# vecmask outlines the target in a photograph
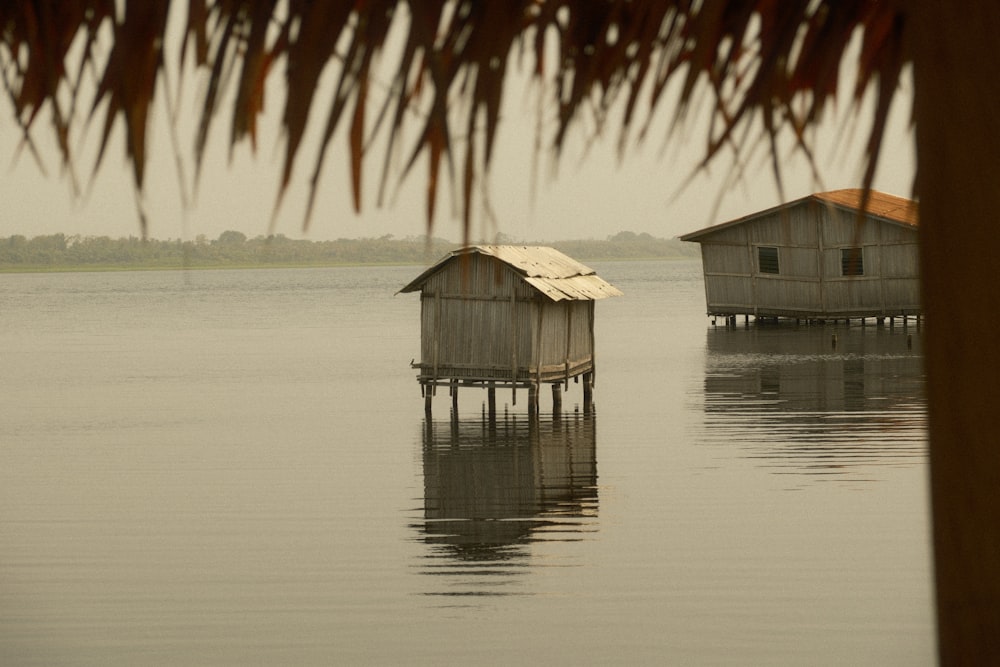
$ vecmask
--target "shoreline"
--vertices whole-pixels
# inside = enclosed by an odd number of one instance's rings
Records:
[[[226,270],[337,268],[368,267],[382,266],[386,267],[401,266],[431,266],[437,259],[428,262],[400,261],[366,262],[289,263],[235,263],[231,264],[149,265],[144,264],[124,265],[101,264],[63,265],[46,265],[42,264],[28,265],[0,265],[0,274],[76,273],[140,272],[145,271],[201,271]],[[587,257],[577,258],[581,263],[594,262],[672,261],[701,261],[697,256],[669,256],[599,257]]]

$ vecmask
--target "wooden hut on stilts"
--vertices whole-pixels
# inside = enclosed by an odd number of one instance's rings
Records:
[[[412,363],[418,375],[428,415],[438,387],[448,387],[456,411],[458,388],[468,386],[487,388],[490,415],[495,415],[495,393],[497,388],[510,388],[515,406],[519,387],[528,390],[528,413],[537,413],[540,387],[544,383],[552,384],[553,410],[558,412],[562,395],[571,379],[578,383],[582,377],[585,409],[591,406],[595,372],[594,316],[596,300],[623,294],[586,266],[549,247],[475,244],[450,253],[400,290],[404,293],[421,291],[421,359]]]
[[[919,327],[921,315],[918,233],[918,205],[915,201],[875,191],[866,194],[859,188],[816,193],[773,208],[681,236],[681,240],[701,243],[708,315],[735,325],[737,315],[759,319],[784,318],[803,319],[806,323],[858,319],[863,325],[867,318],[888,319],[915,317]]]

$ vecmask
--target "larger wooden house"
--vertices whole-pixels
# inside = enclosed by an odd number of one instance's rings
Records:
[[[857,188],[818,193],[757,213],[681,236],[681,240],[701,243],[708,315],[717,316],[753,315],[758,318],[783,317],[816,320],[920,315],[917,213],[917,204],[911,200],[872,191],[866,207],[862,210],[863,191]]]
[[[529,388],[529,409],[536,409],[540,384],[553,384],[553,396],[558,401],[557,388],[582,375],[586,405],[589,401],[595,370],[594,301],[622,293],[597,275],[594,271],[552,248],[503,245],[477,245],[454,250],[399,291],[421,293],[421,359],[415,363],[428,410],[437,386],[448,386],[454,398],[460,385],[488,387],[492,411],[495,387],[511,387],[515,405],[517,387]]]

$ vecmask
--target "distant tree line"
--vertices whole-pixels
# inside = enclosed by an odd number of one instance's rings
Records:
[[[701,257],[699,244],[672,239],[657,238],[647,233],[636,233],[629,231],[622,231],[602,241],[588,240],[574,240],[554,242],[549,244],[571,257],[582,260],[649,259],[664,259],[697,258]]]
[[[105,236],[73,236],[62,234],[43,235],[30,238],[20,235],[0,238],[0,271],[143,269],[291,266],[324,266],[354,264],[428,264],[460,246],[445,239],[422,237],[395,238],[391,235],[374,238],[317,241],[290,239],[281,234],[251,238],[238,231],[226,231],[213,241],[200,234],[194,241],[144,239],[133,236],[115,239]],[[562,241],[542,244],[555,247],[570,256],[582,260],[623,259],[665,259],[698,256],[698,246],[677,240],[656,238],[646,233],[621,232],[603,241],[595,240]],[[517,241],[500,234],[494,242],[534,244]]]

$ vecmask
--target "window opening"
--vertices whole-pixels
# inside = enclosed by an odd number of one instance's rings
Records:
[[[864,276],[863,252],[862,248],[841,248],[841,267],[843,276]]]
[[[758,265],[760,273],[773,274],[779,274],[778,248],[762,246],[758,248]]]

